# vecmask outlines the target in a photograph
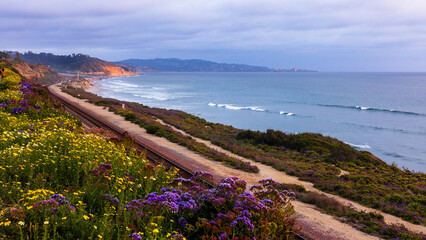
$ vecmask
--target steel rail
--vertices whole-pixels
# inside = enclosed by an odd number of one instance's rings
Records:
[[[66,99],[60,96],[49,90],[50,95],[55,99],[59,101],[65,108],[70,110],[78,118],[83,122],[87,122],[91,125],[106,129],[111,131],[119,136],[123,136],[127,134],[132,137],[134,137],[126,131],[122,129],[112,125],[104,120],[92,115],[87,112],[82,110]],[[146,156],[148,160],[156,164],[159,164],[169,168],[173,167],[179,169],[178,174],[183,177],[188,178],[193,176],[195,174],[193,172],[178,164],[174,161],[141,142],[135,138],[134,144],[140,149],[146,150]],[[213,187],[213,184],[208,183],[209,187]]]

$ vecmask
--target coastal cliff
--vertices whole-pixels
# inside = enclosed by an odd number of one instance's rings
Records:
[[[109,77],[137,75],[138,73],[129,67],[123,66],[119,66],[112,63],[107,62],[100,59],[91,57],[87,55],[82,54],[62,55],[56,55],[49,53],[39,53],[28,52],[19,54],[21,59],[27,62],[37,64],[43,64],[48,66],[59,73],[88,75]],[[8,52],[11,57],[18,54],[16,52]]]
[[[59,74],[55,71],[49,67],[46,66],[42,64],[38,64],[28,63],[23,61],[8,59],[8,63],[12,66],[24,77],[34,82],[42,84],[55,83],[62,81],[65,77]]]

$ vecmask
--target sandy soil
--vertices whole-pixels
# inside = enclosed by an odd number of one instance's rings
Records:
[[[95,113],[101,118],[127,131],[136,137],[158,150],[171,159],[175,159],[186,168],[196,170],[203,170],[214,174],[216,181],[225,177],[234,176],[246,180],[249,186],[255,184],[261,179],[272,178],[277,182],[288,183],[292,183],[302,185],[308,190],[321,192],[314,188],[312,183],[298,180],[296,177],[290,176],[271,167],[241,157],[201,139],[195,139],[217,150],[238,158],[248,161],[259,167],[260,172],[256,174],[252,173],[248,173],[227,167],[220,163],[205,158],[177,144],[170,142],[166,139],[151,135],[137,125],[124,120],[124,118],[113,113],[104,108],[83,101],[61,92],[59,88],[51,85],[50,89],[74,102],[82,108]],[[298,223],[303,227],[302,233],[310,238],[315,239],[379,239],[359,231],[352,227],[337,220],[332,217],[317,210],[311,205],[295,201],[294,200],[293,204],[298,215]],[[426,232],[425,227],[409,223],[391,215],[379,212],[385,216],[386,222],[403,224],[409,229],[413,231],[421,231]],[[325,194],[347,204],[355,206],[358,210],[373,211],[378,211],[360,205],[360,204],[329,194]]]

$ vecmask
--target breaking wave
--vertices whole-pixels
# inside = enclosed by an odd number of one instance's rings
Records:
[[[426,116],[426,114],[413,112],[397,110],[395,109],[376,108],[363,106],[349,106],[345,105],[321,104],[316,104],[319,106],[329,107],[340,108],[353,109],[365,111],[371,111],[384,112],[400,114],[412,115],[421,116]]]
[[[370,149],[372,148],[368,145],[361,145],[353,144],[348,142],[344,142],[344,143],[349,145],[355,148],[360,149]]]
[[[244,107],[246,106],[240,107],[242,106],[236,106],[232,104],[220,104],[210,103],[207,105],[215,107],[220,107],[232,110],[248,110],[261,112],[265,112],[265,110],[261,108],[254,106],[250,106]]]
[[[282,111],[280,111],[280,115],[283,115],[292,116],[296,114],[294,113]]]

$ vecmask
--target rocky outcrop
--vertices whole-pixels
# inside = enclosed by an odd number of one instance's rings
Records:
[[[27,79],[32,81],[36,83],[45,84],[55,83],[59,82],[63,80],[63,76],[59,74],[52,69],[46,66],[41,64],[37,64],[29,63],[22,61],[13,60],[9,61],[12,66],[19,71],[19,73]]]
[[[81,65],[79,73],[84,75],[101,76],[111,77],[126,76],[136,75],[139,74],[128,67],[126,67],[118,66],[111,63],[98,61],[96,62],[91,62],[85,63]]]
[[[88,88],[92,87],[92,84],[87,80],[82,80],[80,81],[72,81],[67,83],[66,85],[70,86],[74,88],[88,89]]]

